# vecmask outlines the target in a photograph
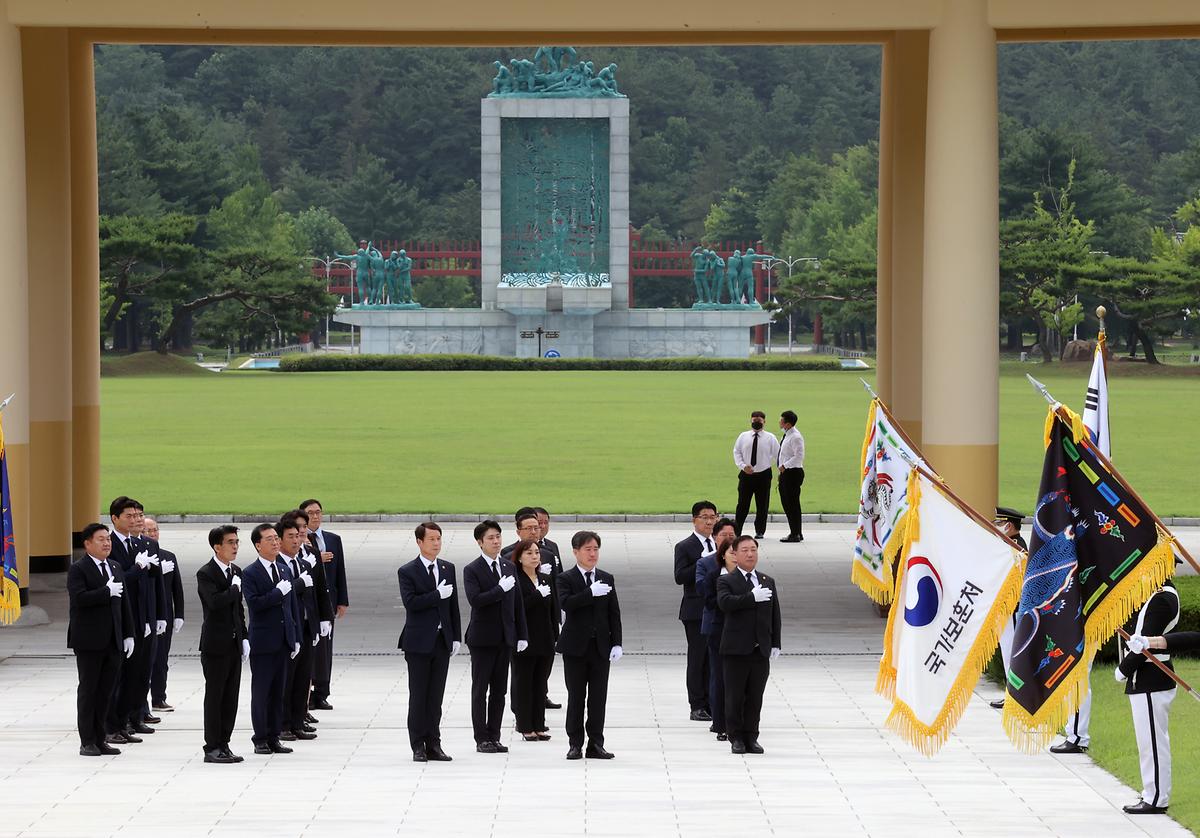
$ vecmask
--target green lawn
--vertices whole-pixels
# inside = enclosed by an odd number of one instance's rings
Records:
[[[730,449],[750,410],[759,407],[775,418],[782,409],[796,409],[807,444],[805,511],[855,511],[859,453],[868,399],[854,372],[664,372],[234,373],[189,375],[106,377],[102,383],[102,495],[132,494],[156,512],[274,512],[315,492],[332,512],[507,512],[529,502],[563,513],[682,512],[701,496],[732,510],[736,483]],[[1186,488],[1200,469],[1200,451],[1188,434],[1200,410],[1200,376],[1137,374],[1114,378],[1112,422],[1116,459],[1132,483],[1160,515],[1200,514],[1200,494]],[[1087,367],[1059,369],[1005,364],[1001,380],[1001,502],[1031,511],[1039,482],[1044,404],[1021,375],[1033,368],[1057,396],[1081,409]]]
[[[1141,789],[1141,783],[1129,701],[1121,686],[1112,676],[1112,664],[1097,664],[1092,676],[1093,701],[1090,754],[1099,764],[1131,787],[1127,800],[1118,801],[1122,804],[1135,802]],[[1168,813],[1192,832],[1200,832],[1200,703],[1179,690],[1170,712],[1170,730],[1173,776],[1173,790]],[[1189,659],[1176,661],[1177,673],[1194,687],[1200,684],[1200,661]]]

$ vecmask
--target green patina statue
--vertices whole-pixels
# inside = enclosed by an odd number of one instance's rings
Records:
[[[741,304],[741,289],[740,280],[743,261],[743,257],[740,250],[734,250],[728,261],[728,275],[727,280],[729,295],[729,300],[731,304]]]
[[[617,64],[609,64],[597,72],[592,61],[577,61],[577,51],[572,47],[542,47],[537,48],[532,61],[522,58],[511,58],[507,67],[500,61],[493,62],[496,72],[489,98],[512,97],[548,97],[552,98],[585,97],[621,97],[615,77]]]
[[[360,246],[354,255],[334,253],[336,258],[348,260],[352,260],[353,266],[353,283],[357,286],[360,304],[366,304],[368,300],[370,283],[370,259],[365,246]],[[359,244],[365,245],[365,242]]]
[[[710,285],[706,275],[708,267],[707,262],[707,251],[700,246],[696,246],[691,253],[693,265],[693,275],[696,292],[696,305],[713,303],[710,293]]]
[[[416,305],[414,300],[411,274],[413,263],[413,259],[407,255],[406,250],[402,249],[398,253],[398,299],[393,298],[393,302],[398,302],[403,304]]]
[[[771,258],[769,254],[758,254],[751,246],[742,257],[740,275],[739,289],[733,302],[741,302],[743,295],[747,305],[761,309],[761,304],[756,299],[755,295],[753,270],[755,262]]]

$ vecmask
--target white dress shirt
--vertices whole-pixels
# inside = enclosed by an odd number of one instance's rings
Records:
[[[777,438],[771,433],[764,429],[759,431],[749,430],[742,433],[738,436],[733,449],[733,456],[735,464],[740,471],[751,465],[755,474],[770,470],[775,462],[778,453],[779,445]],[[755,435],[758,435],[758,443],[757,456],[755,462],[751,464],[751,459]]]
[[[440,583],[440,575],[437,568],[436,559],[431,561],[422,556],[418,556],[425,567],[425,571],[428,575],[429,568],[433,568],[435,582],[435,586]]]
[[[699,533],[694,531],[695,538],[700,542],[702,549],[701,557],[705,557],[714,554],[716,550],[715,542],[711,536],[704,536]]]
[[[108,568],[107,561],[98,559],[88,554],[88,556],[96,565],[97,569],[106,580],[110,580],[113,578],[111,573]]]
[[[805,449],[804,437],[794,426],[785,432],[778,454],[778,464],[785,469],[804,468]]]
[[[274,562],[269,561],[259,556],[257,560],[261,563],[269,578],[272,576],[272,567],[274,566]],[[283,581],[284,577],[282,573],[279,573],[280,581]]]
[[[318,528],[312,532],[316,539],[318,547],[321,552],[325,552],[326,548],[324,536],[322,529]]]

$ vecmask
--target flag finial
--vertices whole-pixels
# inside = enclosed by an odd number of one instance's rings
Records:
[[[1105,335],[1105,319],[1107,312],[1106,308],[1102,305],[1095,308],[1095,313],[1099,321],[1100,327],[1099,331],[1100,335]]]

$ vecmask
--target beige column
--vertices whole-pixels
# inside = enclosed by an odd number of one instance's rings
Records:
[[[71,329],[70,184],[68,45],[66,30],[33,28],[21,31],[24,101],[26,164],[27,238],[32,267],[29,297],[30,432],[30,537],[30,572],[65,572],[71,557],[72,412]]]
[[[891,393],[890,406],[895,417],[918,445],[922,445],[922,287],[924,238],[926,135],[926,96],[928,75],[929,35],[927,31],[902,31],[895,34],[892,44],[891,72],[893,77],[891,241],[891,304],[890,317]]]
[[[79,534],[87,523],[97,520],[101,509],[99,490],[100,462],[100,359],[97,147],[93,59],[91,42],[73,32],[69,35],[70,141],[71,306],[72,412],[72,526],[76,548],[80,547]]]
[[[26,230],[25,149],[20,31],[0,15],[0,252],[7,262],[0,274],[0,401],[11,393],[16,396],[3,412],[3,427],[21,599],[23,604],[28,601],[29,562],[29,426],[30,404],[28,357],[28,270]]]
[[[894,367],[892,313],[894,303],[893,240],[893,206],[894,196],[893,163],[895,140],[896,60],[894,40],[883,42],[881,63],[877,236],[876,392],[890,407],[893,397],[893,371]]]
[[[988,0],[944,0],[941,20],[930,36],[925,181],[924,274],[922,294],[922,432],[925,454],[960,495],[988,516],[996,501],[998,469],[998,145],[996,39],[987,17]]]

